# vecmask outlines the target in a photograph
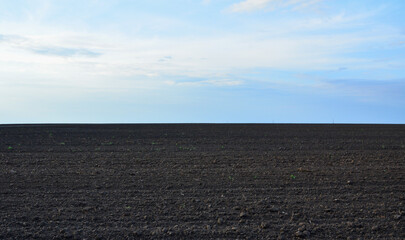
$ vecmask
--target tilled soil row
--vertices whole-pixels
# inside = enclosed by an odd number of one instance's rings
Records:
[[[196,239],[224,238],[301,239],[405,239],[404,209],[405,187],[405,125],[290,125],[184,124],[127,125],[0,125],[0,239],[62,238],[81,239],[169,238]]]

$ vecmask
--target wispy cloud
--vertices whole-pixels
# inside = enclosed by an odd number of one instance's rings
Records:
[[[0,34],[0,43],[2,42],[8,44],[12,48],[29,51],[36,54],[43,55],[51,56],[70,57],[80,56],[89,57],[97,57],[101,55],[101,53],[88,49],[82,48],[68,47],[60,46],[44,43],[37,39],[33,39],[29,37],[17,35],[8,35]]]
[[[244,0],[244,1],[231,5],[230,10],[233,12],[248,12],[265,9],[268,10],[274,10],[279,9],[290,8],[293,10],[298,10],[306,8],[314,5],[324,0]]]
[[[366,68],[370,63],[370,59],[346,56],[346,54],[360,49],[371,44],[390,41],[391,36],[386,34],[378,34],[379,36],[369,36],[359,35],[355,32],[330,35],[319,34],[311,36],[306,35],[290,37],[287,33],[280,36],[267,35],[262,33],[252,33],[249,37],[244,34],[224,34],[216,36],[205,36],[197,38],[168,37],[156,38],[128,38],[124,36],[112,36],[94,34],[86,35],[75,35],[61,34],[57,38],[51,35],[31,36],[1,36],[2,41],[9,47],[3,48],[0,41],[0,53],[7,61],[0,61],[5,71],[9,72],[13,69],[21,71],[20,65],[24,65],[24,71],[42,78],[56,77],[71,86],[91,86],[96,80],[99,87],[107,89],[111,86],[106,79],[115,78],[116,85],[141,87],[140,84],[128,85],[128,78],[148,86],[151,81],[162,83],[161,79],[179,76],[186,78],[202,78],[207,80],[202,80],[197,83],[187,83],[179,81],[179,85],[208,86],[234,86],[242,83],[237,80],[224,80],[228,75],[257,68],[287,69],[291,71],[336,69],[342,66],[349,66],[353,69],[360,68]],[[86,80],[82,80],[77,76],[86,76]]]
[[[118,31],[115,35],[108,32],[83,32],[49,28],[41,26],[33,33],[25,35],[28,26],[15,24],[13,28],[8,30],[15,35],[0,34],[0,55],[7,57],[7,62],[1,60],[4,70],[9,72],[13,69],[22,71],[20,66],[24,64],[24,71],[42,76],[63,78],[66,84],[83,86],[85,80],[79,80],[76,76],[87,76],[87,86],[91,86],[98,78],[98,86],[107,88],[111,87],[107,80],[103,81],[100,79],[126,79],[116,85],[128,86],[128,79],[139,81],[148,86],[150,82],[154,81],[161,84],[165,78],[174,79],[178,76],[186,78],[201,78],[206,80],[188,83],[179,81],[179,85],[208,86],[231,86],[241,84],[239,80],[224,80],[230,75],[258,68],[278,69],[293,71],[311,71],[337,69],[345,65],[353,69],[365,69],[386,67],[390,62],[374,63],[373,57],[350,55],[359,51],[367,51],[370,46],[382,45],[395,39],[395,31],[389,28],[377,28],[369,30],[351,28],[352,25],[360,25],[376,15],[373,13],[366,13],[360,14],[339,13],[324,17],[318,16],[307,18],[297,17],[287,21],[270,24],[266,20],[260,26],[260,21],[250,23],[253,27],[247,34],[243,31],[239,33],[223,32],[219,34],[198,35],[193,37],[164,35],[153,37],[146,35],[134,36]],[[321,1],[317,0],[248,0],[233,5],[253,10],[258,7],[267,9],[282,8],[294,9],[311,6]]]
[[[21,36],[17,35],[0,34],[0,42],[11,44],[20,44],[26,41],[27,39]]]
[[[211,0],[202,0],[202,4],[207,5],[211,3]]]
[[[227,87],[239,86],[244,84],[245,83],[241,80],[229,79],[195,79],[197,80],[176,81],[170,80],[172,81],[165,81],[164,83],[168,85],[185,86],[197,87],[206,86]]]
[[[158,60],[161,62],[169,61],[173,59],[173,57],[171,56],[165,56],[160,59]]]
[[[246,0],[235,4],[230,7],[231,11],[236,12],[247,12],[262,9],[266,7],[267,7],[268,4],[274,0]]]
[[[38,47],[34,48],[29,49],[36,54],[55,56],[68,57],[80,56],[93,57],[97,57],[101,55],[101,53],[96,52],[85,49],[68,48],[62,47]]]

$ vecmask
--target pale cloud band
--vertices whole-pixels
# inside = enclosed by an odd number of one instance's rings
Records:
[[[52,44],[41,43],[41,41],[35,40],[28,37],[17,35],[8,35],[0,34],[0,43],[6,44],[13,49],[24,50],[37,54],[42,55],[54,56],[67,57],[81,56],[90,57],[97,57],[101,55],[101,53],[88,49],[78,47],[78,48],[73,47],[59,46],[53,45]]]
[[[308,7],[309,7],[322,1],[323,0],[247,0],[234,4],[229,9],[233,12],[249,12],[263,9],[270,10],[275,10],[281,8],[291,8],[294,10],[302,9]]]

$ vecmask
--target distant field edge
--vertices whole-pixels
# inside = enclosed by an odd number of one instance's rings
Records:
[[[125,127],[141,125],[144,126],[155,126],[162,125],[160,126],[171,125],[225,125],[223,126],[232,125],[259,125],[273,125],[275,126],[280,125],[287,126],[285,125],[298,126],[352,126],[385,126],[383,125],[392,126],[405,126],[405,124],[393,123],[332,123],[271,123],[25,123],[11,124],[8,123],[4,124],[0,124],[0,128],[8,128],[19,127],[17,128],[26,127],[103,127],[107,126],[112,127]]]

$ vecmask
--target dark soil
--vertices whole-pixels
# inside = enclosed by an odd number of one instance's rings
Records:
[[[74,239],[177,238],[187,239],[238,238],[289,239],[298,238],[323,239],[405,239],[405,125],[218,125],[175,125],[0,125],[0,239],[34,239],[70,238]]]

